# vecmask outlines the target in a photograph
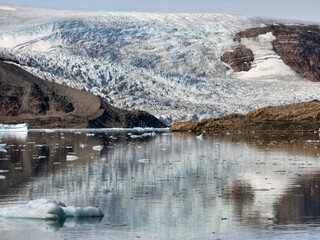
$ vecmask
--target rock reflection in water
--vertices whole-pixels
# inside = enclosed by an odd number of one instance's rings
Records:
[[[301,176],[292,184],[288,186],[288,189],[282,197],[276,202],[275,207],[275,213],[277,224],[309,223],[320,223],[320,174],[312,174],[305,176]]]
[[[19,203],[42,197],[57,199],[70,205],[87,206],[85,205],[99,206],[106,215],[101,221],[88,230],[86,238],[91,239],[98,234],[102,236],[108,235],[112,239],[140,237],[162,239],[209,239],[213,237],[227,239],[241,238],[245,239],[268,238],[261,235],[261,230],[267,231],[268,227],[280,223],[288,223],[284,219],[302,219],[306,216],[319,216],[316,207],[318,194],[315,182],[309,184],[301,183],[302,176],[320,172],[319,151],[320,142],[317,134],[278,135],[274,134],[230,134],[212,135],[204,134],[202,142],[191,134],[160,134],[143,138],[132,138],[129,133],[109,133],[92,134],[78,133],[30,133],[25,142],[15,142],[18,140],[3,139],[8,145],[8,153],[0,153],[0,163],[0,169],[9,171],[4,180],[0,180],[1,206]],[[84,234],[76,222],[74,225],[65,223],[65,227],[70,226],[70,236],[77,237],[76,230]],[[67,161],[67,155],[80,157],[73,161]],[[102,146],[101,151],[95,151],[93,146]],[[300,201],[302,194],[309,205]],[[113,226],[124,226],[116,231]],[[292,211],[294,208],[311,210],[306,210]],[[301,185],[297,190],[294,185]]]

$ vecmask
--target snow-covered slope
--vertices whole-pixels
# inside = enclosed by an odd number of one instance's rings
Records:
[[[289,81],[255,81],[255,79],[231,79],[227,67],[220,59],[221,55],[231,47],[235,33],[248,28],[276,22],[275,20],[254,17],[236,16],[216,14],[180,14],[96,12],[75,11],[0,5],[0,57],[17,61],[26,69],[40,77],[80,89],[87,90],[104,98],[113,105],[121,108],[146,110],[168,123],[179,120],[197,120],[210,117],[214,117],[233,112],[244,113],[253,109],[268,105],[276,105],[316,99],[320,92],[316,83],[311,83],[296,77]]]

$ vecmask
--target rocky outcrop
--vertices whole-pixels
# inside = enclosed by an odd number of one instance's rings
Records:
[[[285,106],[272,106],[259,109],[248,113],[244,115],[242,114],[232,114],[213,119],[208,119],[197,122],[178,122],[173,124],[170,129],[172,131],[235,131],[251,131],[255,130],[270,131],[274,130],[281,131],[314,131],[319,129],[320,125],[320,101],[311,101],[309,102],[297,103]]]
[[[237,33],[235,37],[235,40],[240,42],[241,38],[254,38],[261,34],[271,32],[276,38],[272,43],[274,51],[280,56],[284,63],[290,67],[300,75],[312,81],[320,81],[320,28],[316,25],[294,25],[274,24],[259,28],[253,28]],[[241,59],[247,57],[247,53],[243,51],[238,51],[236,58]],[[227,63],[236,71],[240,71],[238,65],[233,66],[229,62],[225,61]]]
[[[233,46],[231,50],[231,51],[225,53],[221,58],[221,60],[233,68],[232,69],[236,72],[245,71],[249,71],[251,67],[251,64],[254,59],[253,52],[244,45],[239,45],[237,46]]]
[[[43,80],[32,75],[15,65],[2,62],[0,62],[0,123],[13,123],[28,122],[34,128],[77,128],[98,127],[102,128],[109,127],[163,127],[166,126],[149,113],[142,111],[129,111],[116,108],[104,102],[98,97],[86,92]]]

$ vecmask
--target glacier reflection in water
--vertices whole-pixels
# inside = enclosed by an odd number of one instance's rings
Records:
[[[26,138],[16,138],[4,135],[1,143],[6,144],[6,152],[0,152],[0,173],[6,178],[0,179],[0,207],[12,206],[25,203],[32,199],[45,198],[56,199],[70,205],[100,207],[106,215],[101,219],[68,219],[64,222],[58,222],[0,218],[0,234],[5,239],[43,239],[43,234],[34,235],[34,231],[46,233],[46,239],[107,239],[165,239],[284,239],[302,237],[310,237],[315,230],[319,229],[320,179],[320,143],[318,134],[230,134],[212,135],[204,134],[201,140],[190,134],[173,134],[162,132],[135,137],[144,134],[140,131],[136,132],[109,131],[92,133],[84,132],[30,132]]]

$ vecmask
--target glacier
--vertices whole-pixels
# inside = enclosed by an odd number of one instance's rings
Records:
[[[272,71],[272,78],[260,79],[261,74],[251,75],[233,73],[229,66],[221,62],[220,58],[234,43],[233,38],[236,33],[245,29],[279,22],[292,23],[292,21],[256,17],[215,14],[183,14],[89,11],[50,9],[10,5],[0,5],[0,59],[19,65],[31,73],[44,79],[93,93],[114,106],[126,109],[139,109],[148,111],[170,126],[173,121],[197,120],[224,115],[230,113],[245,113],[251,110],[269,105],[280,105],[317,99],[320,94],[319,84],[310,82],[294,74],[284,79],[276,76],[282,70]],[[254,38],[245,42],[252,47],[258,47]],[[277,59],[273,52],[269,54],[273,59]]]

